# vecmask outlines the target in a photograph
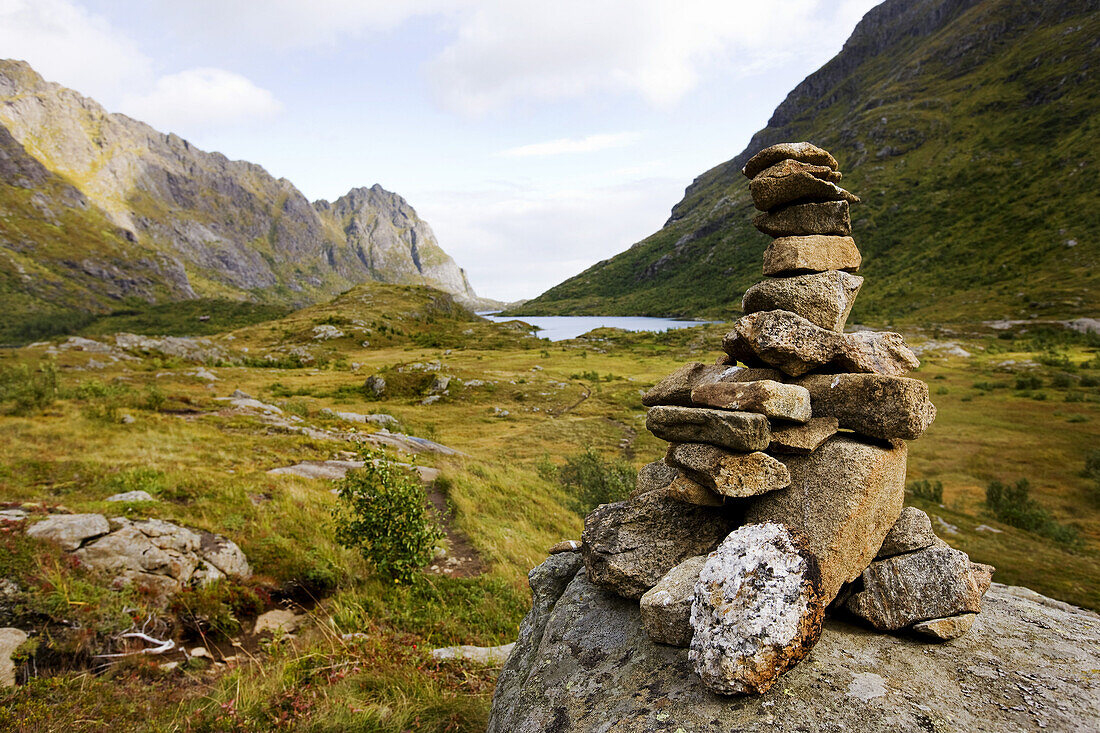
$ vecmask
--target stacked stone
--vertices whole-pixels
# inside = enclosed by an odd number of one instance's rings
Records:
[[[690,647],[689,657],[708,688],[721,693],[760,693],[809,652],[819,637],[826,609],[850,612],[880,630],[911,632],[946,641],[971,627],[993,572],[937,539],[924,512],[903,507],[907,441],[919,438],[936,417],[925,383],[902,376],[920,364],[899,334],[864,331],[845,335],[844,326],[864,279],[854,273],[862,263],[851,234],[849,206],[860,199],[837,185],[842,177],[833,155],[806,142],[767,147],[749,160],[744,169],[758,214],[753,224],[774,239],[764,256],[764,280],[744,293],[743,315],[723,340],[724,355],[714,364],[688,363],[645,394],[648,430],[670,444],[664,460],[643,467],[630,500],[599,507],[586,518],[581,550],[590,581],[640,603],[642,623],[653,642]]]

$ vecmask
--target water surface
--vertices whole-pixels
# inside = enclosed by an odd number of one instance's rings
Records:
[[[617,328],[629,331],[645,331],[662,332],[667,330],[702,325],[707,321],[693,321],[648,317],[587,316],[546,316],[506,317],[483,313],[484,318],[497,322],[520,320],[538,328],[538,337],[556,341],[574,338],[597,328],[606,327]]]

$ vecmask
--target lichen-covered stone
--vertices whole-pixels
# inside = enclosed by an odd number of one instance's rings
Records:
[[[838,431],[839,426],[836,418],[826,417],[812,418],[804,424],[772,424],[772,440],[768,448],[769,452],[784,454],[797,454],[801,455],[811,453]]]
[[[635,488],[630,497],[632,497],[669,486],[678,474],[677,470],[669,466],[662,461],[656,461],[644,465],[639,471],[636,478]]]
[[[725,503],[724,497],[707,487],[683,475],[679,474],[668,486],[668,495],[675,500],[700,506],[721,506]]]
[[[763,452],[741,453],[730,453],[711,445],[697,443],[671,444],[664,460],[679,469],[690,478],[724,496],[734,498],[744,498],[782,489],[790,484],[791,476],[784,464]]]
[[[674,500],[666,489],[646,493],[627,501],[601,505],[585,518],[582,553],[589,578],[598,585],[624,597],[638,599],[673,567],[689,557],[710,552],[735,525],[734,519],[724,509],[696,506]]]
[[[920,363],[914,352],[905,344],[904,339],[900,334],[892,332],[861,331],[845,336],[835,362],[837,372],[873,373],[890,376],[901,376],[919,367]]]
[[[803,658],[818,640],[825,615],[816,560],[799,537],[780,523],[746,525],[731,533],[705,561],[697,582],[691,612],[692,639],[689,657],[707,688],[722,694],[762,694],[772,687],[780,675]]]
[[[943,546],[934,546],[874,562],[862,573],[862,590],[848,599],[846,606],[851,612],[867,621],[877,629],[890,631],[904,628],[917,622],[965,613],[978,613],[981,609],[981,593],[971,570],[970,560],[966,553]]]
[[[958,638],[970,630],[979,614],[973,613],[965,613],[949,617],[933,619],[913,624],[912,631],[919,635],[939,641],[946,641]]]
[[[859,198],[818,173],[820,171],[834,172],[823,166],[811,166],[795,161],[785,161],[763,170],[750,181],[750,192],[755,207],[762,211],[769,211],[795,202],[846,201],[853,203],[859,202]]]
[[[776,368],[791,376],[798,376],[827,364],[834,359],[844,346],[844,336],[816,325],[797,314],[780,310],[753,313],[742,317],[735,322],[734,327],[723,339],[723,348],[731,357],[750,364],[763,363]]]
[[[659,643],[682,647],[690,646],[692,631],[690,618],[695,586],[708,556],[691,557],[673,568],[652,588],[640,598],[640,608],[642,625],[650,639]]]
[[[787,276],[834,270],[857,271],[861,264],[861,256],[852,237],[821,235],[777,237],[764,252],[763,261],[763,275],[768,276]]]
[[[830,603],[843,585],[856,579],[874,558],[887,534],[899,516],[903,505],[907,448],[900,442],[891,448],[865,443],[851,437],[839,434],[829,439],[814,452],[804,456],[783,456],[782,460],[790,472],[791,483],[788,488],[756,497],[746,511],[745,522],[777,522],[786,524],[804,537],[818,561],[822,577],[822,594],[826,604]]]
[[[718,382],[701,385],[692,390],[692,401],[698,405],[761,414],[771,418],[803,423],[812,417],[810,393],[802,387],[770,380],[758,380],[750,382]]]
[[[557,576],[534,591],[536,601],[521,627],[518,643],[498,680],[488,727],[489,733],[528,733],[598,731],[633,733],[682,730],[697,733],[774,733],[778,731],[889,733],[928,730],[949,719],[951,730],[1008,733],[1035,729],[1037,720],[1049,731],[1076,731],[1093,729],[1100,711],[1095,680],[1081,670],[1100,669],[1100,616],[1024,589],[995,584],[984,600],[980,619],[967,634],[950,643],[929,645],[867,631],[839,618],[829,618],[810,658],[789,671],[761,698],[738,700],[712,694],[694,673],[688,650],[651,642],[641,625],[639,605],[593,586],[583,569],[563,581]],[[869,699],[855,684],[859,680],[882,681],[879,696]],[[1019,684],[1044,693],[1030,694]],[[551,559],[577,557],[573,553]]]
[[[696,407],[658,406],[649,409],[646,421],[646,428],[657,437],[670,442],[681,442],[706,443],[736,451],[753,451],[765,449],[770,442],[770,428],[767,418],[763,414]]]
[[[764,170],[784,160],[792,160],[817,166],[823,166],[836,171],[839,166],[835,158],[827,151],[808,142],[798,142],[796,143],[780,143],[763,149],[750,158],[742,169],[742,174],[751,179]]]
[[[920,437],[935,419],[936,410],[930,399],[927,383],[916,379],[876,374],[845,374],[809,375],[795,382],[809,391],[814,417],[836,417],[840,426],[874,438],[912,440]]]
[[[692,406],[691,391],[697,386],[708,383],[730,381],[735,382],[780,378],[780,373],[770,369],[750,368],[724,364],[707,365],[695,361],[681,367],[653,387],[641,399],[645,406],[669,405]]]
[[[928,514],[915,507],[904,507],[898,519],[887,535],[875,559],[883,559],[905,553],[923,549],[932,545],[936,539]]]
[[[753,224],[759,231],[774,237],[821,235],[850,236],[851,232],[849,201],[842,200],[817,203],[792,204],[769,212],[762,212],[753,218]]]
[[[110,532],[110,524],[102,514],[71,514],[69,515],[52,515],[26,528],[26,535],[55,543],[68,552],[75,550],[88,540]]]
[[[843,332],[846,321],[863,282],[863,277],[838,270],[831,270],[827,272],[764,280],[750,287],[743,296],[742,311],[747,314],[760,311],[783,310],[802,316],[816,325],[839,333]]]

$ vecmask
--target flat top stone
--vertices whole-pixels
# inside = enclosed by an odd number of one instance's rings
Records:
[[[857,271],[861,264],[861,257],[852,237],[827,235],[807,235],[782,237],[775,239],[765,252],[763,259],[763,274],[767,276],[782,276],[834,270]]]
[[[742,171],[745,176],[751,179],[765,169],[770,167],[783,160],[790,159],[814,165],[821,165],[836,171],[839,167],[838,162],[829,152],[808,142],[796,142],[794,143],[781,143],[767,147],[758,152],[748,160]]]
[[[834,619],[828,620],[810,658],[787,673],[780,683],[760,698],[728,698],[711,694],[693,672],[687,650],[650,642],[641,626],[638,604],[594,588],[582,570],[565,583],[557,575],[538,599],[530,624],[526,618],[517,652],[508,660],[497,687],[488,730],[492,733],[532,733],[544,731],[686,731],[702,733],[797,731],[891,733],[926,730],[1009,732],[1036,730],[1038,720],[1049,731],[1069,732],[1092,729],[1100,716],[1100,681],[1087,670],[1100,669],[1100,617],[1025,589],[994,584],[970,633],[948,644],[929,644],[915,638],[886,635]]]
[[[104,516],[99,514],[73,514],[69,515],[52,515],[26,528],[26,535],[58,543],[64,549],[70,551],[75,550],[86,540],[106,534],[110,531],[110,524]]]

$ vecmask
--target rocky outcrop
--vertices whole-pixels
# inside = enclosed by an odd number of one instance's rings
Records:
[[[335,202],[310,202],[287,180],[274,178],[260,166],[199,150],[172,133],[167,135],[124,115],[107,113],[97,102],[43,79],[22,61],[0,61],[0,123],[38,168],[22,160],[0,166],[6,177],[42,188],[43,171],[74,184],[75,195],[58,188],[48,205],[61,212],[60,195],[81,196],[121,234],[102,245],[74,240],[65,257],[84,262],[85,275],[115,283],[133,281],[118,294],[180,299],[201,296],[260,298],[297,305],[332,296],[364,281],[430,285],[462,298],[476,299],[464,273],[440,247],[431,229],[403,198],[378,186],[353,189]],[[0,236],[0,252],[12,247],[23,256],[49,253],[48,242],[32,238],[16,243]],[[77,276],[59,261],[47,272],[33,271],[24,287],[34,290],[36,277],[72,279]],[[106,247],[135,251],[135,256],[100,255]]]
[[[1020,588],[994,584],[969,632],[948,644],[930,645],[916,638],[882,635],[835,618],[826,620],[812,655],[761,697],[733,698],[712,694],[694,672],[688,650],[651,641],[643,628],[638,604],[592,585],[574,552],[554,556],[530,573],[534,607],[522,623],[518,643],[498,679],[488,733],[703,731],[853,731],[887,733],[941,729],[1001,733],[1038,729],[1068,733],[1092,728],[1100,713],[1097,679],[1083,671],[1100,668],[1100,616]]]

